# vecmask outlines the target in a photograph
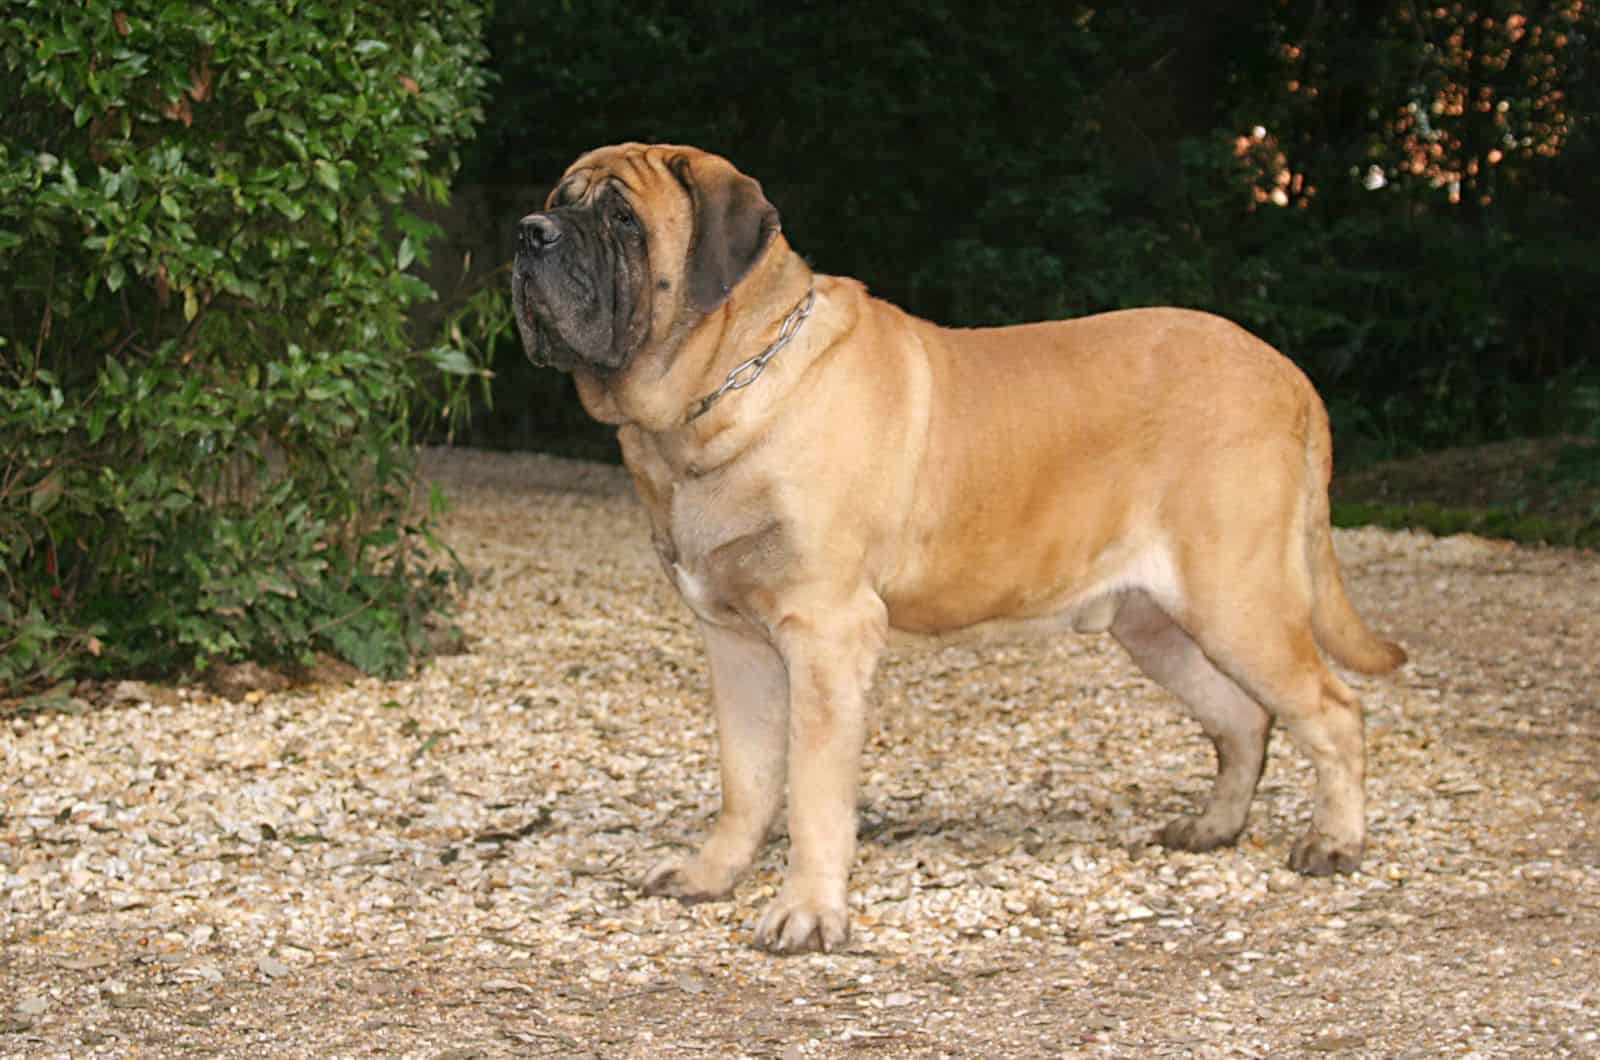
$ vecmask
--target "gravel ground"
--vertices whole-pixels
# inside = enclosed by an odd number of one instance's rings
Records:
[[[109,706],[0,720],[0,1056],[770,1056],[1600,1056],[1600,673],[1600,555],[1370,530],[1337,535],[1354,597],[1375,626],[1403,640],[1414,661],[1395,678],[1354,680],[1368,707],[1370,841],[1365,871],[1347,879],[1303,880],[1282,867],[1307,814],[1308,764],[1280,738],[1242,845],[1206,855],[1168,853],[1147,842],[1155,828],[1208,790],[1209,746],[1106,637],[940,648],[892,656],[880,672],[853,884],[853,940],[847,953],[775,959],[749,946],[755,916],[779,883],[780,843],[729,901],[690,907],[638,894],[636,880],[665,849],[694,841],[718,799],[704,666],[687,614],[658,572],[639,510],[618,470],[543,458],[454,451],[430,456],[430,470],[458,500],[449,535],[479,579],[461,614],[471,652],[435,659],[409,679],[235,694],[123,684]]]

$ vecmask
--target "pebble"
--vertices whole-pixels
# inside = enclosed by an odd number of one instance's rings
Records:
[[[290,974],[293,970],[290,965],[272,957],[263,957],[258,962],[257,967],[262,974],[273,979],[281,978]]]

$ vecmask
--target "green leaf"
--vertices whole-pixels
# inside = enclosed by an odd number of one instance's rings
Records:
[[[339,191],[341,186],[338,168],[332,163],[324,159],[316,159],[313,163],[314,172],[317,180],[329,190],[335,192]]]
[[[479,375],[481,370],[471,357],[461,350],[442,347],[429,351],[429,359],[435,368],[448,374],[463,376]]]
[[[32,515],[43,515],[53,508],[62,496],[64,484],[62,475],[58,472],[52,472],[33,488],[29,500],[29,507]]]
[[[438,483],[429,481],[428,513],[432,517],[437,517],[445,515],[450,511],[451,503],[448,497]]]
[[[397,267],[401,270],[408,268],[416,258],[415,249],[410,235],[403,237],[399,245],[397,256]]]
[[[291,149],[300,161],[305,161],[310,157],[302,139],[295,131],[285,128],[280,131],[280,135],[283,140]]]

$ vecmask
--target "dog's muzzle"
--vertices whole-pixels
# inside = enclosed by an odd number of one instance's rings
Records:
[[[552,366],[552,341],[539,322],[535,302],[530,290],[534,272],[546,264],[550,253],[563,239],[563,231],[557,220],[544,214],[534,213],[521,218],[516,231],[516,252],[513,264],[512,283],[515,320],[521,335],[526,353],[535,365]],[[561,368],[571,367],[562,363]]]
[[[515,318],[527,355],[534,364],[569,371],[580,363],[590,363],[599,368],[609,367],[598,353],[610,347],[610,322],[596,311],[601,302],[592,265],[584,259],[584,247],[593,241],[585,240],[572,219],[541,212],[527,215],[520,220],[515,231],[516,251],[512,272],[512,289]]]

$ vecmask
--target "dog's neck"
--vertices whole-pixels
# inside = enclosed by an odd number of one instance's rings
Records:
[[[740,390],[755,383],[770,362],[790,341],[809,316],[815,303],[815,285],[807,288],[806,294],[782,321],[777,335],[763,351],[741,362],[729,371],[721,385],[695,402],[689,410],[684,423],[691,423],[708,412],[716,402],[732,391]]]
[[[766,255],[737,286],[728,300],[701,318],[677,324],[678,333],[660,336],[648,357],[635,361],[617,374],[605,376],[579,370],[574,375],[583,405],[594,419],[621,427],[630,425],[651,434],[682,435],[671,447],[704,443],[769,407],[772,400],[786,389],[783,381],[795,378],[817,325],[813,317],[825,300],[820,292],[814,294],[814,277],[808,264],[790,249],[780,234]],[[749,300],[739,297],[744,290],[773,292],[762,312],[753,312]]]

